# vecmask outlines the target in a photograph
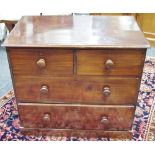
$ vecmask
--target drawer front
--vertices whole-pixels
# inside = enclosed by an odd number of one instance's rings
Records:
[[[112,78],[92,77],[80,77],[76,78],[68,77],[54,77],[48,78],[44,77],[44,78],[39,77],[37,78],[33,77],[27,78],[23,77],[16,77],[15,80],[15,86],[17,101],[20,102],[71,102],[90,104],[135,104],[137,101],[137,94],[139,79],[133,78]]]
[[[18,49],[13,49],[9,50],[8,54],[10,59],[12,70],[14,75],[25,75],[23,76],[32,75],[36,76],[55,75],[72,75],[73,73],[73,55],[71,50],[55,49],[38,49],[34,48],[34,49],[16,48]]]
[[[67,129],[94,129],[115,130],[129,130],[131,127],[134,114],[134,107],[132,106],[94,106],[82,105],[84,106],[79,105],[51,104],[46,105],[38,104],[28,104],[20,103],[18,107],[20,115],[20,119],[23,126],[23,127],[28,128],[46,128]]]
[[[142,50],[132,50],[134,51],[129,50],[125,49],[127,50],[78,50],[77,55],[77,74],[80,75],[125,75],[136,76],[141,75],[145,57],[145,52]]]

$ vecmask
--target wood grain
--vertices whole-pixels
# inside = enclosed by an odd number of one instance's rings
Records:
[[[138,26],[134,17],[128,16],[23,16],[20,20],[10,34],[8,38],[4,41],[4,46],[9,47],[60,47],[64,48],[68,47],[79,48],[148,48],[149,44],[143,35]]]
[[[134,112],[134,106],[94,106],[82,105],[84,106],[78,105],[74,105],[59,104],[61,105],[54,104],[50,104],[46,105],[40,104],[20,103],[18,106],[20,117],[21,122],[25,128],[48,128],[69,129],[94,129],[115,130],[128,130],[131,128]],[[48,122],[44,121],[43,118],[45,114],[49,114],[50,118]],[[101,123],[101,120],[103,116],[104,116],[108,118],[108,123]]]
[[[117,141],[126,140],[131,140],[132,136],[132,132],[130,131],[114,131],[96,130],[81,130],[63,129],[47,129],[43,128],[41,129],[25,128],[21,127],[21,130],[23,134],[27,136],[27,135],[32,136],[30,135],[41,136],[48,136],[53,137],[51,136],[61,137],[65,137],[69,138],[72,137],[89,138],[107,138],[107,140],[115,140],[113,141],[119,140]]]
[[[10,61],[12,69],[14,76],[17,75],[25,75],[23,76],[32,75],[38,76],[53,75],[72,75],[73,73],[73,55],[71,50],[67,49],[50,49],[44,48],[46,49],[36,48],[14,48],[12,49],[8,49],[8,54]],[[44,59],[46,64],[45,68],[42,68],[38,67],[37,62],[37,61],[41,59]]]
[[[135,78],[113,78],[109,77],[105,78],[99,77],[75,77],[77,78],[69,77],[52,77],[48,78],[44,77],[43,78],[39,77],[15,77],[14,84],[15,84],[16,92],[16,97],[18,102],[58,102],[62,103],[64,102],[79,103],[84,104],[82,103],[91,104],[136,104],[138,92],[137,92],[139,85],[139,80]],[[103,88],[108,86],[110,88],[111,94],[107,97],[103,95]],[[41,87],[44,86],[44,85],[48,87],[48,93],[46,94],[41,94],[40,91]]]
[[[146,51],[149,45],[139,28],[134,18],[127,16],[36,16],[24,16],[16,25],[3,44],[7,50],[8,58],[11,71],[22,131],[25,133],[47,135],[87,137],[102,137],[118,139],[125,138],[131,138],[131,129],[138,95],[141,76],[142,74]]]
[[[144,34],[144,35],[147,39],[151,45],[151,47],[154,47],[155,45],[155,31],[154,27],[155,23],[155,14],[153,13],[137,13],[136,15],[137,17],[137,21],[140,26],[140,27],[142,30]]]
[[[132,49],[134,50],[128,49],[122,49],[118,50],[114,49],[108,50],[104,49],[102,50],[78,50],[77,53],[77,74],[80,75],[106,75],[119,76],[117,75],[126,76],[140,76],[142,72],[144,60],[145,58],[145,50],[139,49],[140,50]],[[113,61],[114,65],[113,64],[113,68],[109,69],[106,68],[105,65],[106,60],[110,60],[109,59]]]

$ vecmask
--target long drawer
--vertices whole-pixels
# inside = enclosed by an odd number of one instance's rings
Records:
[[[63,75],[72,75],[73,73],[73,55],[71,50],[67,49],[58,49],[38,48],[14,48],[16,49],[11,49],[8,51],[8,55],[10,60],[12,71],[14,76],[19,75],[23,75],[25,76],[30,75],[39,76],[43,76],[48,75],[46,76]]]
[[[113,78],[91,77],[54,77],[46,78],[48,77],[41,78],[43,77],[23,77],[19,76],[19,77],[15,76],[14,82],[16,93],[17,101],[20,102],[58,102],[62,103],[66,102],[73,103],[98,104],[135,104],[137,100],[137,92],[139,84],[139,79],[135,78]]]
[[[111,49],[107,50],[77,50],[77,74],[80,75],[104,75],[121,76],[141,76],[142,71],[145,57],[145,52],[144,50],[132,49]]]
[[[44,105],[42,104],[20,103],[18,106],[20,117],[21,122],[24,128],[46,128],[67,129],[94,129],[115,130],[130,130],[132,124],[134,113],[134,106],[109,106],[77,105],[55,104],[48,104]]]

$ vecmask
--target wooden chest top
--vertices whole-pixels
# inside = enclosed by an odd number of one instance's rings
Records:
[[[66,48],[64,47],[79,48],[145,48],[149,47],[149,43],[147,41],[144,37],[137,24],[133,16],[89,16],[85,15],[81,16],[69,16],[23,16],[12,31],[8,38],[4,41],[4,46],[9,47],[59,47]]]

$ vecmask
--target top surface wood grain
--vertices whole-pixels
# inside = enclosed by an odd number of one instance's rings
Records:
[[[7,38],[2,46],[11,47],[54,47],[89,48],[144,48],[148,48],[150,43],[145,39],[143,34],[139,28],[133,16],[90,16],[86,15],[78,16],[73,16],[23,16],[16,25]]]

